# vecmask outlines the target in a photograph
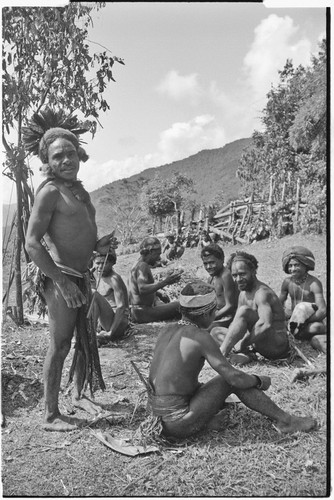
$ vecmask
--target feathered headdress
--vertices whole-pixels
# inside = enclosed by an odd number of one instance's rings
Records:
[[[90,130],[91,126],[91,121],[80,122],[77,117],[72,115],[68,116],[61,110],[56,111],[50,108],[46,108],[38,113],[34,113],[27,127],[22,127],[23,141],[27,151],[35,155],[39,156],[43,163],[47,163],[47,150],[49,145],[55,140],[60,137],[66,138],[72,142],[77,149],[80,160],[85,161],[88,159],[88,155],[80,145],[79,135]]]

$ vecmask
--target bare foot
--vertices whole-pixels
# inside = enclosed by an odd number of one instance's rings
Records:
[[[112,340],[111,335],[104,331],[101,331],[96,337],[97,339],[98,347],[100,347],[107,344]]]
[[[250,356],[246,354],[242,353],[239,353],[235,354],[231,354],[230,359],[230,363],[234,365],[238,365],[240,366],[245,365],[251,362],[252,362],[252,360]]]
[[[67,432],[71,431],[76,430],[86,424],[87,424],[87,420],[69,417],[63,415],[59,415],[51,422],[44,422],[42,426],[43,429],[48,431]]]
[[[220,411],[218,414],[214,415],[208,423],[206,427],[210,430],[222,430],[227,427],[229,420],[229,415],[227,411]]]
[[[73,403],[74,407],[81,409],[93,415],[95,415],[100,414],[103,410],[103,409],[99,404],[95,403],[85,396],[83,396],[79,399],[73,399]]]
[[[317,336],[313,336],[310,340],[310,344],[313,348],[322,352],[325,354],[326,354],[327,350],[327,339],[326,335],[315,335]]]
[[[290,416],[290,421],[287,423],[282,423],[276,422],[275,428],[281,433],[293,433],[298,431],[307,432],[315,428],[317,424],[316,420],[311,417],[304,417]]]

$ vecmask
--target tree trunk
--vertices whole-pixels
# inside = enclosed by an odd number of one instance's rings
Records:
[[[22,190],[21,181],[20,168],[18,168],[16,174],[17,205],[17,236],[15,256],[15,280],[16,290],[17,324],[22,325],[24,321],[23,312],[22,285],[21,266],[21,256],[22,244],[24,240],[23,232],[22,217]]]

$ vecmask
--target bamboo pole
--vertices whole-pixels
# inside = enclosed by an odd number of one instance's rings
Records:
[[[294,228],[294,232],[295,234],[298,230],[299,209],[300,205],[300,178],[298,178],[297,181],[296,197],[295,214]]]

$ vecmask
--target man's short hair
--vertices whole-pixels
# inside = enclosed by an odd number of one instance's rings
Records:
[[[222,249],[218,244],[214,243],[210,243],[210,244],[203,248],[202,247],[201,254],[201,258],[211,255],[215,256],[218,259],[223,261],[224,262],[225,257],[224,253]]]
[[[226,266],[230,271],[233,263],[237,261],[241,261],[245,262],[248,267],[252,270],[257,270],[258,266],[258,262],[256,258],[254,256],[243,251],[240,251],[233,253],[230,257],[226,265]]]
[[[114,249],[110,249],[107,256],[107,262],[109,262],[113,265],[116,264],[117,258],[116,253]],[[94,256],[94,260],[101,257],[105,258],[105,256],[104,254],[96,253]]]
[[[140,245],[140,254],[143,255],[147,255],[152,251],[159,249],[159,247],[161,251],[161,244],[159,239],[155,237],[151,236],[150,236],[143,239]]]

